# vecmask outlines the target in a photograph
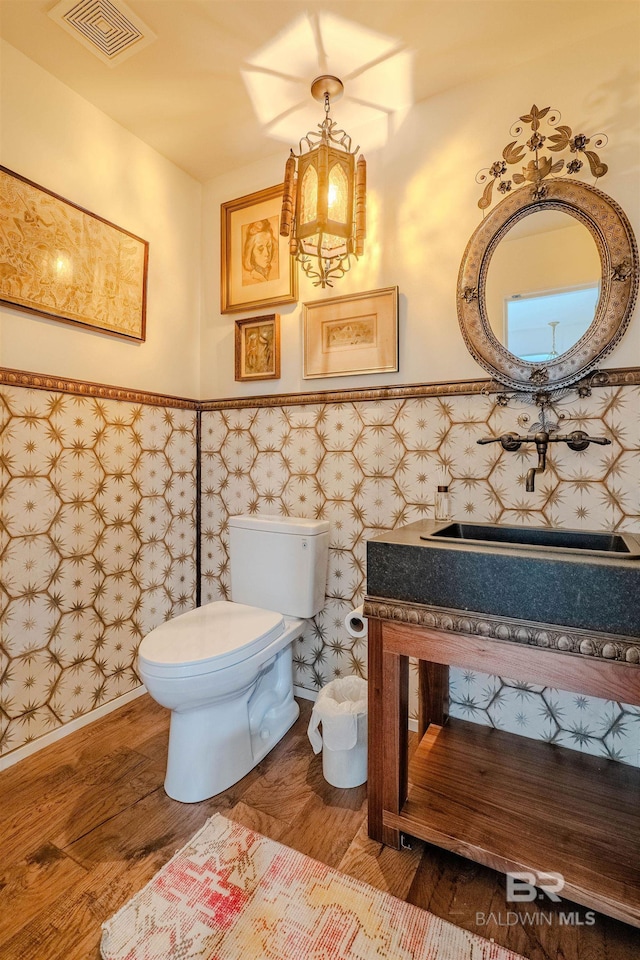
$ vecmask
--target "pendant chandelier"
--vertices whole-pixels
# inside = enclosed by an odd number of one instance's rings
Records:
[[[292,151],[286,163],[280,234],[290,238],[290,251],[316,286],[332,286],[334,279],[342,276],[350,269],[352,256],[359,257],[363,252],[366,233],[366,162],[362,155],[355,161],[360,146],[351,151],[351,138],[345,131],[336,129],[336,123],[330,116],[330,100],[340,98],[344,89],[341,80],[332,76],[321,76],[314,80],[311,87],[312,97],[325,105],[325,119],[317,125],[319,132],[308,132],[300,141],[298,155]]]

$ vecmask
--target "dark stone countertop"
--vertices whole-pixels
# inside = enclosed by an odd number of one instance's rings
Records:
[[[382,598],[576,628],[633,638],[640,637],[640,559],[618,553],[597,555],[543,547],[521,547],[511,544],[421,539],[443,526],[442,522],[423,520],[368,540],[367,546],[367,596]]]

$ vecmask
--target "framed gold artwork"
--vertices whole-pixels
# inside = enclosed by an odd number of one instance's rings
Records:
[[[145,340],[148,242],[0,165],[0,301],[45,317],[79,325],[113,335],[140,341]]]
[[[280,236],[280,222],[283,188],[280,184],[221,205],[221,313],[231,313],[280,304],[297,302],[297,275],[296,264],[289,252],[289,240]]]
[[[398,371],[398,287],[394,286],[373,291],[317,301],[303,304],[303,375],[305,379]]]
[[[280,318],[278,314],[268,315],[236,320],[235,325],[235,381],[247,381],[275,379],[280,378]]]

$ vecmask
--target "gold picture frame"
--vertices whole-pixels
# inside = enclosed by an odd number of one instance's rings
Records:
[[[223,314],[282,304],[295,303],[298,298],[296,262],[289,252],[289,240],[280,236],[280,223],[283,188],[281,184],[270,188],[221,204],[221,310]]]
[[[303,304],[303,379],[389,372],[398,371],[398,286],[393,286],[368,292],[327,299]]]
[[[250,381],[274,379],[280,379],[280,318],[278,314],[267,315],[236,320],[235,325],[235,381]]]
[[[145,341],[148,253],[149,245],[147,241],[8,169],[0,165],[0,235],[3,250],[0,266],[0,301],[44,317],[78,325],[111,335],[139,341]]]

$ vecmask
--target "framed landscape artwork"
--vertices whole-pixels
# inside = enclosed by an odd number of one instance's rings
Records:
[[[4,167],[0,168],[0,301],[46,317],[80,325],[113,335],[141,341],[145,339],[148,242]]]
[[[303,375],[305,379],[398,371],[398,286],[373,291],[328,299],[303,304]]]
[[[280,236],[280,222],[283,188],[282,184],[221,204],[221,313],[231,313],[280,304],[297,302],[297,277],[296,264],[289,252],[289,240]]]
[[[276,314],[237,320],[235,326],[235,381],[246,381],[276,379],[280,378],[280,317]]]

